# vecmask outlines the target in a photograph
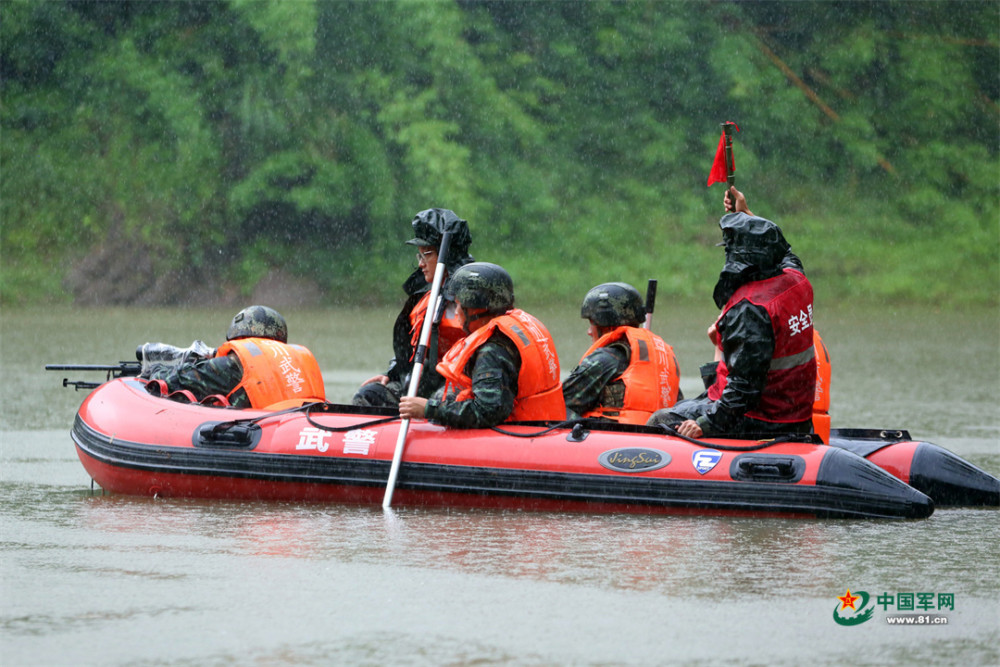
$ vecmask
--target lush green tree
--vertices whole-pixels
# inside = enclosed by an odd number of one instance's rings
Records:
[[[393,299],[410,258],[401,245],[413,213],[431,206],[449,207],[471,221],[476,256],[505,264],[517,276],[520,289],[537,297],[574,298],[595,281],[659,277],[664,294],[703,296],[720,259],[713,249],[721,190],[703,187],[723,119],[736,121],[737,180],[758,210],[782,223],[818,284],[830,296],[997,301],[1000,79],[998,9],[993,2],[565,2],[553,1],[363,2],[359,1],[69,2],[11,0],[0,5],[0,251],[0,300],[12,302],[62,295],[66,277],[79,301],[178,302],[197,284],[244,294],[275,268],[315,281],[334,299]]]

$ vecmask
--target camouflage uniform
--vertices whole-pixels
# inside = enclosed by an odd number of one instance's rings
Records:
[[[392,340],[392,344],[395,354],[385,374],[389,379],[387,385],[373,383],[360,387],[352,399],[352,405],[370,407],[398,406],[400,397],[408,390],[411,374],[415,365],[412,359],[415,352],[411,344],[411,330],[410,313],[432,286],[424,280],[421,270],[417,267],[402,285],[408,297],[394,324]],[[436,372],[435,365],[439,358],[438,343],[437,328],[435,327],[430,338],[416,396],[429,397],[443,386],[445,380]],[[463,257],[458,261],[471,261],[471,257]]]
[[[506,420],[512,413],[517,392],[521,361],[515,346],[502,332],[496,331],[478,350],[467,366],[467,373],[472,381],[473,398],[456,402],[454,393],[441,399],[435,398],[429,399],[425,408],[425,417],[446,426],[462,428],[489,428]],[[468,373],[468,366],[472,367]]]
[[[243,381],[244,369],[236,354],[232,353],[219,357],[215,356],[218,348],[210,348],[201,341],[196,339],[189,348],[179,348],[163,343],[145,343],[136,350],[136,357],[143,363],[139,377],[165,381],[169,391],[188,390],[200,401],[211,395],[217,394],[228,397],[231,406],[239,408],[252,408],[249,396],[241,389],[231,396],[228,395]],[[235,315],[228,328],[226,341],[252,337],[259,337],[287,343],[287,325],[280,313],[266,306],[255,305],[245,308]]]
[[[181,363],[180,365],[153,362],[144,377],[163,380],[171,391],[185,389],[192,392],[199,401],[213,394],[228,395],[243,379],[243,367],[235,355],[230,354],[226,356]],[[251,408],[250,400],[242,389],[229,398],[231,406],[239,408]]]
[[[611,382],[628,368],[631,354],[627,344],[617,343],[598,349],[583,359],[563,384],[563,394],[567,409],[567,418],[577,418],[598,406],[613,407],[623,407],[624,401],[625,385],[623,381]]]
[[[413,355],[411,313],[426,293],[432,289],[418,265],[402,285],[407,298],[393,326],[392,345],[394,355],[385,374],[389,380],[386,385],[375,382],[361,386],[352,399],[352,405],[367,407],[397,407],[401,396],[408,391],[411,375],[414,368]],[[451,233],[448,257],[442,258],[447,270],[442,292],[447,284],[447,276],[452,275],[462,266],[475,260],[467,253],[472,240],[467,222],[448,209],[432,208],[417,213],[411,223],[415,238],[405,241],[406,245],[439,249],[445,232]],[[435,327],[429,341],[416,396],[430,397],[444,386],[444,378],[437,373],[435,366],[439,358],[437,328]],[[446,294],[445,301],[454,303]]]

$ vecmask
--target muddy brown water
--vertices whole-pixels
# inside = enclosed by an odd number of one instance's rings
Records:
[[[208,310],[58,309],[5,310],[0,317],[0,365],[2,369],[0,662],[4,665],[318,665],[341,664],[487,665],[942,664],[986,665],[1000,663],[1000,512],[980,509],[942,509],[921,521],[790,520],[759,518],[677,517],[408,509],[304,504],[167,500],[102,495],[93,491],[68,434],[83,394],[59,386],[64,373],[43,372],[45,362],[101,363],[130,358],[138,342],[217,342],[232,314]],[[824,310],[816,320],[833,357],[832,410],[834,427],[907,428],[914,437],[944,446],[994,474],[1000,473],[1000,319],[993,309],[865,308],[843,306]],[[292,339],[312,348],[321,362],[330,400],[346,401],[361,380],[385,369],[393,308],[286,310]],[[688,395],[698,392],[697,367],[711,352],[703,332],[714,314],[709,308],[660,305],[653,328],[676,347]],[[576,308],[530,308],[551,328],[566,373],[588,345]],[[867,592],[874,617],[852,627],[836,621],[846,590]],[[902,628],[887,622],[893,612],[927,618]],[[899,606],[910,597],[918,608],[911,612]]]

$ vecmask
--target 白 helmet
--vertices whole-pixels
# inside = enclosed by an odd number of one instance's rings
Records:
[[[632,286],[626,283],[618,282],[599,284],[591,289],[585,296],[581,309],[581,317],[590,321],[595,325],[601,327],[638,326],[645,317],[646,313],[642,298],[638,291]]]
[[[448,209],[433,208],[418,212],[411,222],[415,238],[408,240],[406,244],[423,247],[424,246],[440,247],[443,232],[451,232],[449,256],[454,257],[461,257],[466,255],[471,244],[472,240],[467,221],[458,217],[454,212]]]
[[[227,331],[226,339],[231,340],[250,337],[256,337],[272,339],[287,344],[287,326],[284,318],[275,310],[266,306],[254,305],[241,310],[233,319]]]
[[[513,282],[507,271],[498,265],[486,262],[472,262],[461,267],[451,276],[447,284],[446,293],[449,299],[460,302],[463,308],[468,311],[485,310],[490,313],[504,313],[513,308],[514,304]]]

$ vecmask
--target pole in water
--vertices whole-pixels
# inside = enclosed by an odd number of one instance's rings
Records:
[[[428,308],[425,314],[417,349],[414,356],[414,364],[406,396],[411,397],[416,396],[423,369],[424,361],[434,321],[440,314],[441,310],[438,306],[443,281],[450,238],[450,232],[445,231],[442,235],[441,243],[438,254],[438,261],[433,279]],[[382,505],[383,509],[390,509],[407,436],[410,420],[405,418],[401,423]]]

